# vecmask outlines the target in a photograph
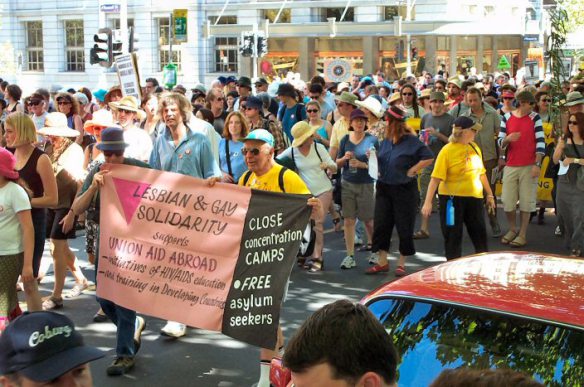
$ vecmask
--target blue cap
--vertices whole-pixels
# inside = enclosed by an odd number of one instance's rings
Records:
[[[226,83],[227,78],[224,76],[220,76],[217,78],[221,83],[221,84],[225,85]]]
[[[45,311],[27,312],[10,323],[0,337],[0,375],[4,375],[17,372],[36,382],[47,382],[55,379],[81,365],[103,357],[104,353],[96,348],[85,345],[81,334],[77,332],[72,321],[67,317],[57,313]]]
[[[120,128],[112,127],[108,127],[101,132],[101,140],[96,146],[99,150],[104,151],[124,151],[128,144],[124,141],[123,130]]]
[[[246,137],[241,140],[240,141],[244,142],[248,140],[253,140],[262,141],[268,144],[273,147],[274,145],[274,138],[272,134],[268,131],[264,129],[256,129],[252,131],[246,136]]]
[[[107,94],[107,90],[103,89],[99,89],[95,91],[94,90],[93,94],[99,102],[104,102],[105,95]]]
[[[263,109],[263,101],[259,98],[255,96],[251,96],[247,98],[246,102],[246,106],[248,109],[250,108],[259,110],[261,112]]]

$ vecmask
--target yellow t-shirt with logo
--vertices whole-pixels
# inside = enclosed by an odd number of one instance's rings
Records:
[[[244,185],[244,182],[247,171],[240,177],[238,184],[244,186],[259,190],[274,192],[283,192],[280,187],[279,180],[280,171],[283,167],[276,163],[265,175],[257,176],[253,171]],[[286,194],[312,194],[302,179],[294,172],[290,170],[285,170],[283,177],[284,189]]]
[[[474,143],[469,144],[449,143],[443,147],[438,156],[431,176],[441,180],[437,192],[441,195],[483,198],[483,187],[479,177],[486,172],[482,160],[480,148]]]

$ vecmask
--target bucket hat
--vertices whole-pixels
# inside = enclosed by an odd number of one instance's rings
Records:
[[[116,127],[109,127],[102,131],[101,136],[101,141],[96,146],[99,150],[104,151],[124,151],[128,145],[124,140],[123,133],[123,129]]]
[[[297,147],[301,145],[311,136],[315,133],[319,126],[311,126],[308,122],[304,121],[300,121],[293,125],[292,130],[291,128],[291,133],[294,139],[292,143],[292,147]]]
[[[358,98],[356,95],[346,91],[343,91],[339,96],[335,97],[335,101],[342,102],[350,104],[357,107],[356,102],[357,100],[358,102]]]

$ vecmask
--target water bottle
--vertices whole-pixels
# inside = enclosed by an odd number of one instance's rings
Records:
[[[455,211],[452,198],[449,198],[446,204],[446,226],[454,226],[455,222]]]
[[[350,161],[349,164],[349,173],[354,174],[356,174],[358,172],[358,168],[355,166],[351,166]],[[350,160],[354,160],[356,159],[354,155],[353,153]]]
[[[371,146],[369,153],[368,170],[369,174],[372,179],[377,180],[378,178],[378,160],[376,154],[376,150],[374,146]]]

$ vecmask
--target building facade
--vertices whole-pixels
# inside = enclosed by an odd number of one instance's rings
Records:
[[[0,77],[19,80],[26,90],[54,84],[70,87],[87,86],[91,88],[104,87],[117,82],[116,71],[89,64],[89,49],[94,46],[93,37],[100,27],[119,28],[121,24],[119,12],[102,13],[100,6],[127,2],[127,23],[136,33],[141,79],[153,76],[162,79],[162,68],[171,60],[179,66],[178,82],[188,87],[200,82],[207,84],[217,76],[231,74],[252,75],[254,65],[257,61],[257,74],[269,76],[292,70],[301,74],[304,79],[326,71],[332,60],[340,59],[349,64],[351,73],[360,74],[382,71],[390,79],[400,77],[409,67],[413,72],[446,70],[451,74],[468,72],[474,67],[478,73],[496,71],[504,55],[510,66],[509,72],[515,72],[527,58],[542,60],[542,0],[536,0],[374,0],[295,0],[281,1],[259,0],[176,0],[171,3],[153,0],[5,0],[0,7]],[[268,41],[268,54],[255,62],[239,53],[241,33],[255,29],[264,33]],[[172,9],[188,9],[186,42],[180,42],[170,37]]]

